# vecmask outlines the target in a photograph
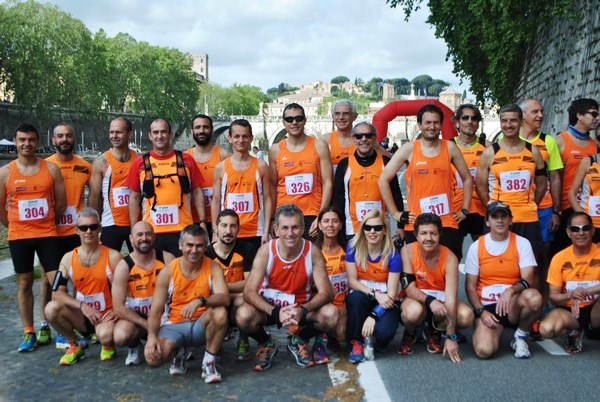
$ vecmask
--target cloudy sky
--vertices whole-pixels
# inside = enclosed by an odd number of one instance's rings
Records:
[[[433,28],[425,23],[428,12],[422,10],[412,15],[407,23],[401,9],[392,9],[382,0],[195,0],[86,0],[49,0],[63,10],[83,21],[90,31],[95,32],[102,27],[111,37],[122,31],[131,34],[135,39],[155,45],[172,47],[189,53],[209,53],[209,79],[226,87],[233,83],[258,85],[264,90],[282,83],[299,84],[319,80],[328,82],[335,76],[344,75],[352,79],[359,77],[366,81],[373,77],[411,79],[422,73],[450,82],[457,90],[468,89],[468,85],[453,75],[451,62],[445,60],[446,46],[443,40],[435,38]]]

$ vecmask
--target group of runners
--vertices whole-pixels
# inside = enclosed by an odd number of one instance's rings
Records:
[[[510,345],[518,359],[531,357],[526,340],[565,336],[567,353],[581,352],[583,333],[594,338],[600,326],[600,276],[596,229],[600,229],[600,173],[597,144],[590,134],[598,125],[598,105],[593,99],[577,99],[569,106],[569,129],[555,137],[541,133],[544,109],[538,100],[529,99],[500,108],[501,137],[492,144],[477,134],[482,116],[475,105],[460,105],[453,119],[458,135],[450,141],[439,138],[444,113],[435,105],[426,105],[416,114],[421,138],[403,145],[391,157],[378,141],[375,127],[369,122],[354,123],[358,115],[352,101],[338,101],[331,110],[336,130],[318,139],[305,134],[306,117],[301,104],[287,104],[282,116],[287,137],[269,148],[268,163],[248,153],[254,139],[249,121],[233,120],[227,135],[231,151],[214,145],[212,119],[200,113],[191,120],[195,147],[185,152],[172,149],[173,132],[168,120],[154,119],[148,131],[153,150],[139,157],[127,146],[133,133],[131,122],[122,116],[112,120],[109,129],[111,148],[90,164],[73,153],[76,140],[70,124],[56,125],[52,139],[56,154],[44,161],[34,154],[40,137],[36,127],[24,123],[14,131],[18,158],[0,169],[0,222],[8,227],[8,239],[18,284],[17,302],[24,329],[20,353],[51,342],[51,325],[57,331],[56,346],[67,349],[59,364],[69,366],[84,358],[90,337],[101,344],[100,360],[115,359],[118,347],[128,347],[125,365],[146,363],[154,368],[170,361],[171,375],[185,374],[191,346],[206,345],[201,372],[207,384],[223,380],[216,364],[223,343],[235,326],[239,331],[236,348],[239,361],[251,358],[250,338],[257,342],[254,370],[267,371],[279,349],[266,327],[288,327],[288,349],[302,368],[329,362],[327,349],[333,344],[347,345],[351,363],[365,360],[365,343],[377,353],[387,349],[400,323],[405,327],[397,353],[410,356],[421,327],[430,353],[446,353],[453,362],[461,361],[458,344],[466,340],[459,330],[474,326],[472,345],[479,359],[495,355],[504,328],[516,329]],[[44,270],[39,290],[41,326],[36,335],[33,320],[33,265],[36,252]],[[459,263],[466,234],[474,239],[465,258],[467,304],[458,299]],[[402,196],[398,174],[402,167],[407,193]],[[84,189],[89,186],[89,196],[85,207]]]

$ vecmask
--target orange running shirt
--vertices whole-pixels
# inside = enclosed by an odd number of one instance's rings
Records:
[[[580,204],[591,217],[595,228],[600,228],[600,164],[598,164],[596,155],[588,157],[590,158],[590,166],[584,178],[580,191]]]
[[[113,271],[109,264],[109,250],[106,246],[100,245],[100,255],[96,264],[91,267],[87,267],[82,264],[78,255],[80,247],[74,249],[72,255],[71,265],[67,271],[76,291],[76,299],[89,305],[89,306],[102,313],[107,313],[112,311],[111,285],[113,277]]]
[[[57,236],[62,237],[76,234],[76,215],[83,207],[85,186],[89,185],[89,181],[91,173],[91,164],[77,155],[73,155],[73,160],[66,162],[60,162],[55,155],[45,158],[59,167],[65,185],[67,206],[65,212],[59,217],[57,225]]]
[[[477,140],[470,148],[464,148],[460,146],[457,139],[459,137],[455,137],[456,143],[464,158],[473,180],[473,191],[471,201],[469,207],[469,212],[478,214],[485,217],[486,213],[486,209],[478,197],[475,190],[475,177],[478,165],[482,154],[486,147]],[[462,208],[463,194],[463,183],[461,177],[452,165],[452,171],[454,176],[453,185],[453,210],[458,211]]]
[[[331,132],[329,139],[330,139],[329,144],[330,153],[333,169],[334,176],[338,165],[341,160],[354,154],[357,146],[353,143],[348,147],[345,148],[340,145],[338,138],[339,133],[335,130]]]
[[[407,245],[412,247],[413,256],[411,260],[413,272],[416,278],[416,286],[424,293],[432,296],[443,302],[445,301],[446,275],[446,266],[449,249],[441,244],[440,247],[440,253],[437,267],[433,269],[429,268],[424,262],[420,252],[420,246],[417,242]]]
[[[373,165],[366,167],[360,165],[353,154],[348,159],[348,165],[344,177],[344,183],[345,195],[344,199],[346,215],[345,219],[346,235],[354,235],[358,229],[365,215],[372,210],[378,210],[385,214],[385,206],[382,200],[378,184],[378,180],[384,168],[383,157],[378,154]]]
[[[498,143],[492,145],[495,152],[494,159],[490,167],[490,172],[489,177],[490,201],[503,201],[509,205],[513,216],[513,223],[522,223],[538,221],[537,206],[534,201],[533,180],[536,165],[533,159],[532,145],[527,142],[521,152],[517,154],[510,154],[501,149]]]
[[[128,296],[126,302],[126,307],[146,317],[149,315],[153,295],[156,287],[156,279],[161,270],[165,267],[164,263],[156,259],[152,269],[146,270],[135,264],[129,271],[128,286]]]
[[[211,206],[213,195],[214,174],[214,170],[216,166],[221,160],[220,154],[221,150],[220,146],[214,145],[211,157],[205,162],[200,162],[196,161],[196,163],[202,176],[201,184],[203,192],[206,211],[206,219],[209,223],[212,221],[211,210]],[[199,223],[199,216],[194,208],[192,212],[193,219],[195,223]],[[193,156],[194,148],[191,148],[185,152]]]
[[[441,217],[443,227],[458,229],[458,224],[450,215],[453,204],[453,194],[452,185],[453,177],[451,160],[448,148],[447,141],[442,139],[440,143],[440,153],[434,157],[427,157],[421,152],[421,140],[415,140],[411,160],[407,167],[404,176],[407,188],[407,209],[417,216],[425,212],[431,212]],[[414,231],[413,223],[405,224],[405,230]]]
[[[593,243],[591,251],[588,255],[582,256],[576,256],[573,252],[573,246],[570,246],[556,254],[553,258],[550,264],[548,273],[547,282],[562,289],[563,293],[575,290],[578,287],[587,288],[600,285],[600,249]],[[590,295],[585,301],[581,302],[580,307],[584,307],[592,304],[598,299],[598,295]],[[569,307],[572,307],[572,299],[569,299],[565,305]]]
[[[251,237],[262,236],[265,229],[263,194],[263,184],[258,167],[258,158],[251,158],[249,167],[244,172],[239,172],[233,168],[230,157],[224,160],[224,170],[221,185],[221,210],[226,209],[232,209],[239,215],[239,231],[238,236],[242,238]]]
[[[103,174],[102,185],[102,189],[103,209],[101,221],[104,227],[111,226],[120,226],[129,227],[130,225],[128,210],[129,199],[131,190],[127,185],[128,174],[133,163],[137,156],[134,150],[130,150],[130,156],[128,161],[122,162],[115,158],[110,151],[105,152],[105,156],[107,160],[107,167]]]
[[[559,134],[562,138],[564,143],[564,148],[560,155],[563,162],[564,168],[562,188],[562,199],[561,203],[563,211],[567,209],[571,208],[568,198],[568,192],[572,185],[580,162],[586,157],[594,155],[599,150],[594,140],[590,140],[588,144],[585,148],[581,148],[574,143],[569,132],[563,132]],[[579,191],[577,195],[578,201],[580,197]]]
[[[55,217],[54,180],[51,175],[46,161],[39,158],[39,170],[35,175],[26,176],[21,174],[15,161],[9,162],[9,172],[5,187],[7,211],[7,217],[9,222],[8,231],[8,240],[31,239],[57,236]]]
[[[294,204],[300,208],[305,216],[316,216],[319,214],[322,198],[322,176],[320,170],[320,159],[317,152],[314,137],[307,137],[307,141],[303,150],[298,152],[292,152],[287,147],[287,139],[282,140],[279,144],[279,154],[275,161],[277,176],[277,208],[282,205],[289,203]]]
[[[209,298],[212,288],[211,265],[212,260],[206,257],[202,259],[200,271],[194,279],[190,280],[184,277],[181,271],[180,261],[181,257],[171,261],[171,272],[168,290],[167,303],[162,318],[161,324],[173,324],[186,321],[196,321],[207,309],[207,307],[199,307],[194,313],[190,320],[181,316],[182,309],[190,302],[201,297]]]
[[[298,306],[309,300],[310,296],[312,277],[312,259],[311,255],[312,247],[312,243],[302,238],[303,244],[300,254],[294,259],[289,261],[282,258],[279,254],[277,248],[278,239],[270,240],[269,246],[269,255],[265,275],[259,292],[266,301],[273,305],[282,307],[296,303]]]
[[[493,304],[497,302],[504,290],[512,285],[521,279],[519,264],[519,254],[517,246],[517,235],[510,231],[509,245],[503,254],[496,256],[490,254],[486,249],[484,237],[491,234],[484,235],[478,239],[478,246],[479,276],[476,289],[478,295],[483,305]]]
[[[345,264],[345,252],[343,248],[339,246],[339,250],[335,253],[330,254],[323,250],[322,251],[326,264],[327,273],[335,293],[336,293],[333,302],[334,305],[339,308],[345,308],[345,302],[348,291],[348,285]]]

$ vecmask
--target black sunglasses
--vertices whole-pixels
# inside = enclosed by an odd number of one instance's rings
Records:
[[[479,121],[479,118],[477,116],[473,115],[463,115],[459,118],[463,121],[467,121],[470,120],[475,121]]]
[[[295,120],[298,124],[299,123],[305,120],[305,116],[298,115],[296,116],[290,116],[284,117],[284,119],[287,123],[291,123]]]
[[[357,133],[353,134],[353,137],[358,140],[362,139],[364,137],[368,139],[371,139],[375,137],[376,135],[376,133],[370,132],[368,133]]]
[[[94,231],[98,230],[100,226],[99,224],[93,224],[89,225],[78,225],[77,227],[80,231],[85,232],[89,231],[88,230],[88,229]]]
[[[595,118],[599,116],[599,112],[597,111],[588,111],[585,113],[589,113],[590,114]]]
[[[581,230],[585,232],[591,231],[593,227],[593,226],[589,224],[584,224],[586,225],[572,225],[567,228],[572,232],[576,233],[580,231]]]
[[[372,230],[374,230],[377,232],[383,231],[384,227],[384,225],[370,225],[366,224],[363,226],[363,230],[369,232]]]

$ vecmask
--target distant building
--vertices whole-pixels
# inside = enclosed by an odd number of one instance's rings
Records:
[[[463,102],[462,94],[458,92],[451,87],[449,87],[443,91],[439,95],[439,101],[445,105],[453,111],[455,111]]]
[[[208,58],[209,60],[208,54],[204,53],[201,53],[192,55],[193,61],[193,65],[192,69],[196,74],[196,80],[200,82],[206,82],[209,80],[208,69]]]

